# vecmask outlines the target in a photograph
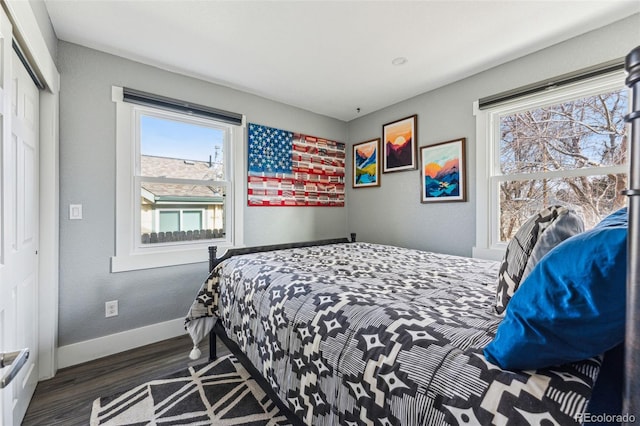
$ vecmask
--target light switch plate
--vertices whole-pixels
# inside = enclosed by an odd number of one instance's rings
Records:
[[[69,219],[72,220],[77,220],[82,219],[82,205],[80,204],[70,204],[69,207]]]

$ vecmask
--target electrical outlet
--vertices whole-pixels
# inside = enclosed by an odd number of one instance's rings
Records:
[[[105,302],[105,317],[110,317],[117,316],[118,314],[118,302],[119,301],[115,300],[113,301],[109,301]]]

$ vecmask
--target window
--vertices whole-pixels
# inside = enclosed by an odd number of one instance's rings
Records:
[[[619,192],[627,186],[627,129],[623,116],[628,112],[628,91],[625,87],[623,73],[613,73],[545,92],[516,99],[484,110],[476,109],[478,149],[477,156],[477,242],[473,256],[500,259],[508,242],[526,219],[545,207],[558,204],[572,207],[584,218],[586,228],[591,228],[605,216],[626,205],[626,199]]]
[[[175,244],[197,240],[217,240],[225,237],[225,195],[230,184],[226,172],[224,157],[226,141],[228,137],[228,126],[212,121],[154,111],[152,116],[145,108],[134,107],[135,120],[138,124],[136,138],[139,151],[136,178],[139,183],[135,188],[140,190],[140,231],[142,244]]]
[[[241,244],[243,161],[243,127],[178,109],[185,104],[166,107],[165,98],[133,91],[136,97],[129,101],[127,89],[114,87],[114,100],[117,106],[117,162],[116,255],[112,259],[112,272],[207,261],[207,246],[213,244],[223,247]]]

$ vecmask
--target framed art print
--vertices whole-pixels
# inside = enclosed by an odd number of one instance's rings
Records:
[[[465,138],[458,139],[422,147],[420,149],[421,177],[421,203],[433,202],[466,201],[466,185]]]
[[[346,168],[346,147],[344,143],[249,122],[248,129],[247,206],[265,207],[345,207]]]
[[[353,174],[353,188],[358,188],[380,186],[380,138],[363,142],[353,145],[353,162],[352,166]]]
[[[383,172],[392,172],[406,170],[412,170],[417,168],[417,115],[414,115],[389,123],[383,125],[383,147],[384,151]]]

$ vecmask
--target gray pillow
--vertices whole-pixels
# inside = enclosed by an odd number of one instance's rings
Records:
[[[560,215],[557,219],[551,222],[543,229],[530,255],[523,274],[521,278],[521,282],[525,280],[538,262],[552,249],[566,239],[574,235],[584,232],[584,223],[581,217],[573,210],[569,210],[564,214]]]
[[[508,244],[505,254],[500,266],[496,292],[495,311],[500,314],[504,312],[511,298],[523,280],[531,271],[537,262],[552,248],[563,240],[582,231],[584,227],[581,220],[576,213],[563,206],[551,206],[530,217],[520,228]],[[534,259],[530,259],[539,241],[541,241],[541,247],[536,253]],[[549,229],[552,235],[543,241],[542,237]],[[557,227],[553,225],[558,221],[562,223]]]

